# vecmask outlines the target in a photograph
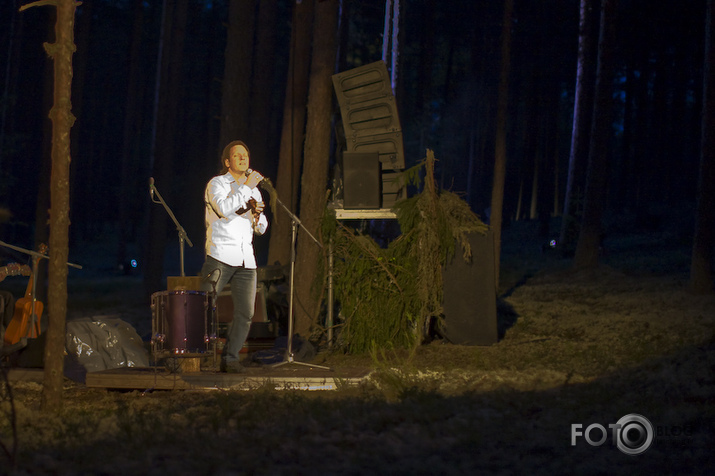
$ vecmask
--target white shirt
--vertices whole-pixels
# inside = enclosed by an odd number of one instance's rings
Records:
[[[263,213],[256,222],[247,204],[251,197],[260,202],[264,201],[258,187],[252,189],[244,184],[238,185],[234,177],[228,172],[211,179],[207,185],[205,193],[205,219],[207,232],[205,248],[206,254],[230,266],[243,266],[252,270],[257,267],[252,243],[254,234],[263,235],[267,229],[268,221]],[[248,210],[240,215],[236,212],[244,208]]]

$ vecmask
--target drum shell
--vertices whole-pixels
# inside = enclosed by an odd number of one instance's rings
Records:
[[[208,293],[199,291],[176,290],[159,292],[152,295],[152,325],[153,333],[152,342],[155,352],[168,351],[175,354],[194,353],[208,352],[211,338],[215,338],[215,334],[210,316],[212,308],[212,299]]]

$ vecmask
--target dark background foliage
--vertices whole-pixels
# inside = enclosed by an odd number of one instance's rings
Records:
[[[86,268],[108,271],[132,257],[142,263],[148,228],[148,200],[148,181],[152,173],[152,133],[162,1],[85,0],[76,12],[73,111],[77,117],[72,138],[70,259],[82,259]],[[637,226],[657,226],[657,203],[680,204],[686,214],[694,208],[699,154],[705,0],[675,2],[619,1],[615,103],[617,108],[612,137],[608,206],[611,211],[635,210]],[[433,149],[438,160],[436,174],[440,186],[462,194],[477,214],[486,218],[490,200],[495,108],[500,56],[499,45],[503,4],[492,1],[402,1],[397,98],[408,166],[423,159],[426,147]],[[508,164],[504,210],[505,221],[538,217],[538,213],[559,214],[566,180],[573,109],[578,31],[578,2],[574,0],[515,1],[508,127]],[[6,0],[0,6],[0,205],[11,210],[14,219],[0,226],[1,240],[34,249],[37,224],[47,217],[42,196],[48,180],[50,142],[48,113],[51,102],[51,63],[41,45],[53,39],[54,8],[33,8],[19,14],[20,0]],[[187,253],[187,274],[195,274],[201,261],[203,236],[202,195],[204,184],[216,171],[220,149],[219,132],[228,0],[189,0],[178,95],[170,100],[176,104],[177,133],[171,138],[175,152],[169,180],[156,184],[195,244]],[[265,156],[254,157],[254,164],[270,177],[276,177],[282,106],[287,77],[292,1],[280,0],[273,24],[274,39],[273,76],[264,86],[272,93],[246,105],[252,111],[269,111],[271,127],[257,134],[269,137]],[[380,0],[346,0],[342,2],[340,43],[336,72],[376,61],[381,57],[384,2]],[[140,26],[139,82],[129,84],[133,28]],[[169,225],[166,274],[178,273],[175,230]],[[123,135],[128,101],[135,100],[141,105],[130,136]],[[101,256],[80,256],[86,245],[101,240],[110,245]],[[532,199],[533,175],[537,165],[543,169],[538,197]],[[131,236],[127,251],[112,248],[120,232]],[[258,240],[259,257],[264,265],[269,240]],[[120,202],[125,201],[130,221],[119,223]],[[128,169],[131,180],[122,183],[121,172]],[[156,110],[157,119],[168,111]]]

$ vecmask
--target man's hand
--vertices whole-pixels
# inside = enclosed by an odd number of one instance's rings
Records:
[[[258,220],[265,207],[265,206],[264,202],[258,202],[254,200],[251,201],[253,202],[249,202],[251,206],[251,210],[255,220]]]
[[[248,186],[252,189],[256,187],[264,178],[260,173],[254,170],[249,174],[245,183]]]

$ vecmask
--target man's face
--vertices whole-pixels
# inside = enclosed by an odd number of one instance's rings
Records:
[[[226,165],[231,172],[236,173],[245,173],[248,168],[249,168],[250,160],[249,154],[245,146],[239,144],[234,146],[230,150],[229,156],[226,160]]]

